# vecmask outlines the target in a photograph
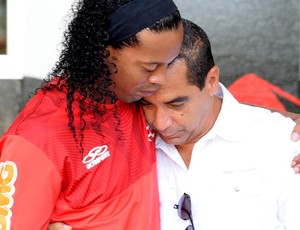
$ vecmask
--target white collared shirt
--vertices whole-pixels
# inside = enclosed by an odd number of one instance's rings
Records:
[[[176,148],[163,142],[160,138],[157,138],[157,156],[162,230],[183,230],[190,224],[189,220],[185,221],[179,218],[177,210],[172,207],[177,203],[184,192],[191,195],[193,220],[196,230],[300,230],[300,175],[295,175],[290,165],[293,157],[300,152],[299,142],[295,143],[290,140],[290,135],[294,126],[294,122],[276,113],[272,113],[268,110],[240,104],[236,101],[224,86],[220,83],[219,95],[223,100],[221,111],[213,128],[200,140],[195,144],[189,169],[187,169]]]

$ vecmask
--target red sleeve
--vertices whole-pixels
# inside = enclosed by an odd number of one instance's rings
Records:
[[[4,229],[18,230],[23,229],[47,229],[49,219],[60,191],[61,185],[61,177],[53,164],[40,149],[35,146],[21,137],[17,136],[5,136],[0,141],[0,226]]]

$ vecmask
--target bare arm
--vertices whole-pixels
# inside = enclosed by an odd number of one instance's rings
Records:
[[[54,222],[56,223],[50,223],[48,227],[48,230],[71,230],[72,228],[72,227],[63,223],[59,222]]]

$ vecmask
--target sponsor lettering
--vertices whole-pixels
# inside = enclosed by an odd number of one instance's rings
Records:
[[[11,217],[12,215],[11,208],[14,202],[13,195],[15,192],[15,188],[14,184],[16,180],[17,176],[17,169],[16,164],[10,161],[5,161],[7,162],[0,162],[0,229],[3,230],[9,230],[11,225]]]
[[[148,134],[148,141],[151,142],[154,140],[155,134],[148,124],[147,123],[146,127]]]
[[[108,157],[110,156],[110,152],[108,150],[108,146],[106,145],[102,145],[104,146],[98,146],[89,151],[90,152],[86,155],[82,161],[86,166],[87,169],[91,169],[93,167],[97,165]]]

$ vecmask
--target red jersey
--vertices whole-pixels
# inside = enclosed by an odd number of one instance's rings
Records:
[[[101,133],[96,133],[91,126],[92,114],[86,114],[85,118],[87,126],[82,145],[84,151],[81,155],[78,141],[76,142],[71,131],[68,126],[65,93],[54,91],[45,93],[40,92],[31,99],[8,130],[0,140],[0,226],[4,229],[18,230],[23,229],[47,229],[49,222],[61,221],[72,226],[74,230],[79,229],[91,230],[108,229],[114,230],[131,229],[154,230],[159,229],[159,204],[154,140],[151,131],[147,127],[142,111],[134,104],[127,104],[119,101],[114,105],[105,105],[106,111],[101,122]],[[79,127],[79,110],[75,105],[73,109],[75,119],[73,123]],[[119,114],[116,119],[116,110]],[[80,140],[78,134],[76,139]]]

